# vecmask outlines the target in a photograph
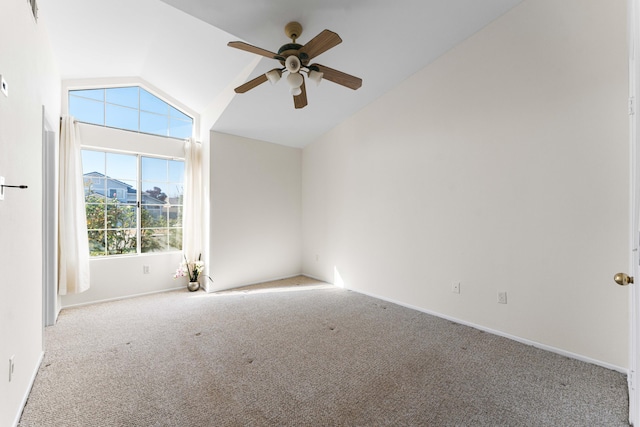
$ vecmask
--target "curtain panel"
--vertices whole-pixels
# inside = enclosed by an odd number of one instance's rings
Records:
[[[185,141],[185,175],[184,180],[185,190],[183,206],[183,251],[188,261],[194,261],[198,259],[202,253],[202,235],[203,231],[202,222],[202,211],[203,207],[202,202],[202,149],[201,144],[192,139]]]
[[[61,118],[60,143],[59,178],[58,253],[59,266],[58,289],[59,295],[63,295],[83,292],[90,288],[90,275],[88,238],[82,170],[81,145],[79,129],[73,117],[67,116]]]

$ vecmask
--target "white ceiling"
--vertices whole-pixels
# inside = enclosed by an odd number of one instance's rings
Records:
[[[62,79],[120,77],[140,77],[200,114],[220,102],[232,87],[243,82],[247,71],[255,65],[247,80],[278,66],[278,62],[225,46],[229,41],[239,40],[273,51],[290,41],[284,33],[284,24],[295,19],[303,25],[303,32],[298,41],[302,45],[326,28],[339,34],[344,42],[316,58],[316,62],[362,78],[364,84],[357,92],[324,80],[317,88],[312,82],[307,84],[308,107],[295,110],[285,81],[273,86],[265,83],[246,93],[234,95],[212,128],[217,131],[298,147],[303,147],[522,1],[512,0],[323,0],[40,0],[40,22],[47,26]]]

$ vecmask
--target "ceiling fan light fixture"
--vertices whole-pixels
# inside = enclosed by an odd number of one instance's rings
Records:
[[[299,87],[293,87],[289,89],[291,90],[290,91],[291,95],[296,96],[300,95],[302,93],[302,89]]]
[[[272,85],[274,85],[280,80],[281,76],[281,71],[276,69],[272,70],[271,70],[266,73],[265,74],[267,78]]]
[[[287,69],[290,73],[296,73],[300,70],[301,64],[301,63],[298,57],[294,55],[291,55],[287,57],[285,61],[285,65]]]
[[[299,88],[302,84],[304,80],[302,75],[298,73],[290,73],[287,77],[287,81],[289,85],[292,89],[295,88]]]
[[[317,85],[319,85],[323,77],[324,73],[318,71],[312,70],[308,73],[308,75],[309,79],[315,83]]]

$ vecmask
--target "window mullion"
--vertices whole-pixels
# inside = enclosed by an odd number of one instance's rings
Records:
[[[142,214],[142,202],[141,163],[141,156],[139,153],[137,156],[137,183],[136,200],[137,204],[136,215],[136,220],[137,228],[136,232],[137,238],[137,254],[141,254],[141,244],[142,226],[141,222]]]
[[[105,200],[104,207],[104,254],[107,255],[109,254],[108,247],[108,202],[106,197],[108,184],[107,183],[106,174],[105,176],[103,187],[103,191]],[[104,170],[107,171],[107,157],[105,154],[104,159]]]
[[[137,126],[138,132],[140,132],[141,124],[141,100],[140,89],[138,86],[138,128]]]

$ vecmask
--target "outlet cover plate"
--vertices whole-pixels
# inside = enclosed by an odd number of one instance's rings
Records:
[[[505,291],[501,291],[503,292],[498,292],[498,301],[496,301],[500,304],[507,304],[507,292]]]

